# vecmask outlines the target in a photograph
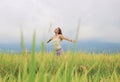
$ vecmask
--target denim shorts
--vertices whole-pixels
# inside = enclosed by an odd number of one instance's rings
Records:
[[[57,50],[56,51],[56,55],[58,56],[62,54],[63,53],[63,49],[61,48]]]

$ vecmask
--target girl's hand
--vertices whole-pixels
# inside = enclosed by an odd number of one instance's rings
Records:
[[[71,40],[71,42],[76,43],[78,41],[74,40]]]

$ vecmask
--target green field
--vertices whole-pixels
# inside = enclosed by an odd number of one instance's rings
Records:
[[[92,53],[92,54],[81,52],[72,53],[68,51],[69,52],[66,52],[62,55],[58,57],[59,56],[56,56],[52,53],[44,53],[44,55],[40,53],[34,53],[36,54],[30,53],[32,54],[28,53],[14,54],[0,53],[0,82],[120,82],[120,61],[119,56],[120,58],[120,53],[112,54],[98,54]]]

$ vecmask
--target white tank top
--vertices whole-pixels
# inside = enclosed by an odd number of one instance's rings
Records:
[[[57,37],[53,39],[54,44],[53,42],[54,45],[53,45],[56,50],[61,48],[60,42],[61,42],[60,38]]]

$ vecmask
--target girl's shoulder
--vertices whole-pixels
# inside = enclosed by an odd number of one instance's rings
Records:
[[[58,35],[58,36],[61,41],[63,38],[62,39],[63,35],[61,34]]]

